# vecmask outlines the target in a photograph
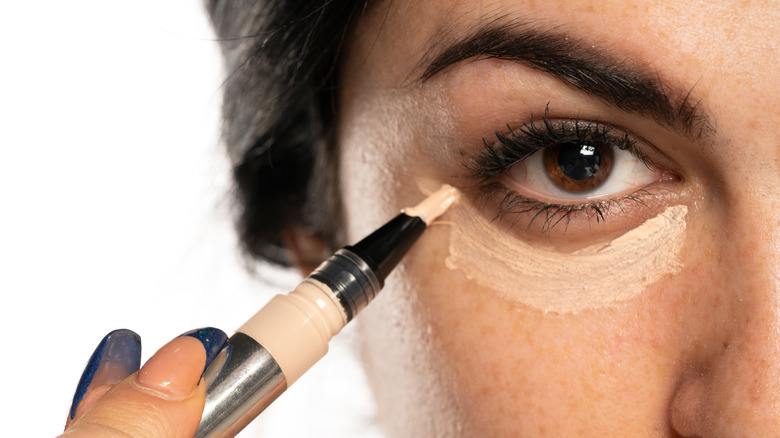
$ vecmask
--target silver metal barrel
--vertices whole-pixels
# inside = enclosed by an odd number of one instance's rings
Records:
[[[194,438],[233,437],[239,432],[281,394],[286,390],[287,383],[280,367],[267,350],[253,339],[245,334],[239,332],[230,337],[228,346],[211,364],[204,377],[207,388],[206,402],[200,425]]]

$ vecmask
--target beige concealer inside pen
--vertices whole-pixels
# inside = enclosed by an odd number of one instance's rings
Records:
[[[289,294],[276,296],[248,321],[237,330],[251,337],[268,350],[281,368],[288,386],[292,384],[314,364],[327,353],[329,340],[340,331],[347,323],[346,315],[333,292],[328,286],[318,281],[309,279],[300,284]]]

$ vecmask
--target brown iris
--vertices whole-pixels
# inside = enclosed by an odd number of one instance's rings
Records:
[[[612,167],[614,154],[611,147],[583,142],[569,142],[545,148],[543,155],[544,166],[548,176],[553,183],[561,189],[571,192],[583,192],[591,190],[602,184],[608,177]]]

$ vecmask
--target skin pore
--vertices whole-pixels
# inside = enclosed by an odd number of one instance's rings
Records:
[[[372,5],[349,38],[343,63],[337,138],[346,241],[354,241],[424,195],[419,180],[431,191],[446,182],[461,187],[461,202],[431,227],[386,284],[385,290],[359,319],[362,353],[378,405],[380,419],[390,436],[780,436],[779,228],[780,140],[774,127],[780,121],[777,36],[780,4],[768,1],[457,1],[397,1]],[[673,206],[686,208],[685,229],[680,235],[679,266],[644,285],[642,292],[612,305],[569,312],[547,312],[496,292],[516,294],[547,287],[544,278],[523,276],[491,286],[491,278],[469,279],[464,270],[447,268],[451,235],[466,210],[480,215],[485,227],[505,235],[504,245],[524,245],[562,254],[613,241]],[[627,133],[651,164],[639,185],[618,186],[601,198],[618,200],[584,208],[544,220],[527,201],[502,216],[507,193],[559,206],[588,204],[581,194],[552,195],[523,176],[532,171],[529,158],[487,178],[471,177],[469,164],[489,145],[529,124],[539,128],[545,119],[569,135],[578,128],[592,138],[598,127],[609,126],[607,136],[622,138]],[[649,105],[638,93],[619,94],[564,73],[481,48],[461,61],[441,54],[491,26],[512,29],[501,38],[525,32],[554,34],[564,53],[580,53],[594,71],[614,78],[619,71],[661,91]],[[599,272],[568,279],[587,287]],[[489,259],[486,249],[472,249],[471,257]],[[652,109],[659,98],[668,99],[668,109]],[[605,265],[602,277],[620,273]],[[429,67],[438,59],[449,60],[440,68]]]

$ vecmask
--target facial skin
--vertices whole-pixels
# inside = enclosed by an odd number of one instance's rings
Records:
[[[515,284],[486,287],[445,266],[453,224],[432,226],[389,280],[377,301],[360,316],[362,356],[378,402],[380,419],[390,436],[694,436],[701,437],[780,436],[780,151],[780,82],[778,78],[780,3],[768,1],[473,1],[396,1],[372,6],[351,35],[343,65],[338,132],[339,168],[347,240],[355,241],[442,183],[475,184],[477,180],[452,177],[467,174],[459,150],[472,157],[496,135],[542,117],[546,107],[552,120],[594,120],[624,129],[637,138],[661,170],[640,204],[611,209],[603,222],[575,213],[565,233],[560,227],[544,232],[521,214],[515,227],[506,220],[487,222],[511,238],[563,253],[621,236],[668,206],[685,205],[688,210],[680,270],[653,283],[640,295],[610,306],[571,313],[545,312],[502,297],[496,290],[511,288],[516,295],[536,286],[518,278]],[[427,65],[449,46],[491,24],[506,23],[565,35],[585,50],[617,60],[616,64],[660,81],[673,109],[695,110],[696,120],[685,129],[684,117],[651,115],[643,109],[625,108],[552,75],[512,60],[470,59],[444,67],[426,80],[419,80]],[[489,219],[497,215],[497,201],[464,189],[460,208],[471,208]]]

